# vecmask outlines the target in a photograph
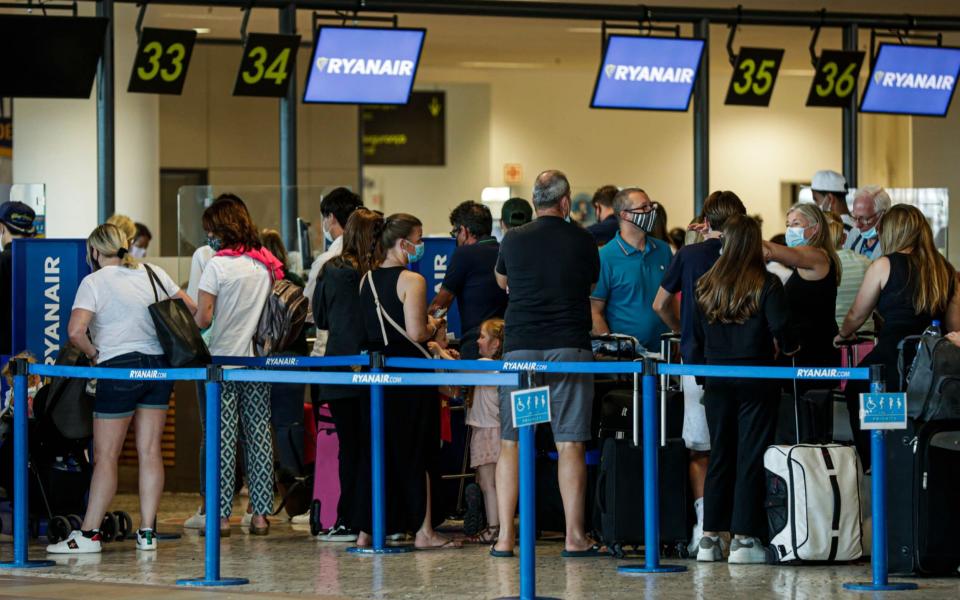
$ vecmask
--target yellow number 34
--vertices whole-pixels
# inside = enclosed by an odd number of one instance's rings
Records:
[[[183,60],[186,54],[185,46],[181,43],[172,43],[165,51],[159,40],[148,43],[142,51],[147,56],[148,68],[142,67],[137,67],[137,74],[140,79],[146,81],[153,80],[159,74],[162,79],[167,82],[172,82],[178,79],[183,72]],[[166,54],[170,59],[170,69],[162,68],[160,60]]]

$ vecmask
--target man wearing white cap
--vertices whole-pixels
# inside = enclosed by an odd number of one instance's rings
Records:
[[[842,174],[830,170],[820,170],[814,174],[811,185],[814,201],[824,212],[834,212],[840,215],[845,231],[849,233],[854,226],[854,220],[850,213],[845,199],[847,190],[846,181]]]

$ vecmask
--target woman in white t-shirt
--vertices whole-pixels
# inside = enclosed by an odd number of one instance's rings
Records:
[[[202,330],[209,327],[208,347],[213,356],[254,357],[253,339],[264,305],[272,287],[271,272],[275,281],[283,278],[282,264],[262,246],[257,230],[244,206],[230,198],[218,198],[203,212],[202,225],[208,236],[210,246],[216,253],[205,266],[199,283],[197,321]],[[233,502],[238,431],[242,424],[244,434],[246,475],[252,512],[250,534],[265,535],[270,531],[267,517],[273,509],[273,451],[270,426],[270,384],[255,382],[224,382],[221,398],[222,421],[221,438],[221,536],[229,535],[229,521]]]
[[[183,301],[192,312],[196,312],[196,305],[161,268],[140,264],[128,253],[126,237],[116,225],[105,224],[96,228],[87,240],[87,260],[94,271],[82,280],[76,295],[68,327],[70,341],[98,366],[128,369],[160,369],[169,367],[148,309],[150,305],[169,296]],[[118,459],[133,415],[139,464],[140,515],[141,523],[136,535],[138,550],[157,550],[157,541],[153,531],[164,481],[164,470],[161,453],[161,441],[172,383],[149,381],[118,381],[100,379],[97,384],[94,411],[94,468],[86,513],[80,530],[72,532],[66,540],[46,547],[48,553],[99,553],[101,548],[99,528],[106,511],[116,492]],[[160,285],[155,288],[147,269],[153,271]]]

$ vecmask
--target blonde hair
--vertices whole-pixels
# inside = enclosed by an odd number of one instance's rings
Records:
[[[807,245],[823,250],[834,266],[836,273],[835,277],[838,285],[841,279],[841,265],[832,233],[826,215],[816,204],[808,203],[797,203],[787,211],[787,215],[796,212],[803,216],[811,227],[817,225],[817,232],[807,241]]]
[[[132,269],[138,268],[138,263],[129,252],[125,235],[117,225],[107,223],[96,227],[87,240],[87,263],[93,266],[92,250],[97,250],[103,257],[118,257],[121,261],[121,266]]]
[[[117,227],[127,239],[127,249],[133,243],[137,236],[137,230],[135,222],[128,216],[120,214],[114,214],[105,222]]]
[[[948,261],[939,253],[935,246],[931,229],[923,213],[915,206],[904,204],[898,204],[888,208],[879,223],[880,243],[884,253],[888,255],[910,249],[910,253],[906,255],[911,265],[910,278],[916,281],[913,302],[916,314],[937,314],[947,309],[955,283],[955,271]]]
[[[497,360],[502,359],[504,339],[505,323],[503,319],[499,318],[492,318],[484,321],[481,325],[481,331],[485,331],[493,338],[499,341],[499,345],[496,355],[490,358]]]

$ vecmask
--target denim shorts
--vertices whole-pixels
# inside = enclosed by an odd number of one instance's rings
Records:
[[[132,416],[137,409],[167,409],[174,382],[119,380],[101,380],[97,382],[94,412],[95,418],[123,418]],[[169,368],[169,363],[163,355],[147,355],[139,353],[129,353],[112,358],[97,365],[99,367],[129,369],[160,369]]]

